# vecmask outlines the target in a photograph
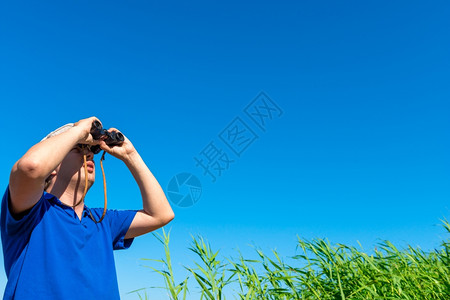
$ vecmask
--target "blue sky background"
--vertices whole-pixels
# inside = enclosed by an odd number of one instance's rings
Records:
[[[358,246],[358,240],[368,252],[381,240],[388,239],[400,246],[413,245],[430,251],[448,237],[438,220],[449,216],[450,177],[449,142],[449,102],[450,4],[445,1],[363,1],[188,1],[10,1],[0,3],[0,98],[2,102],[1,126],[4,142],[1,148],[0,180],[6,189],[11,166],[27,149],[56,127],[95,115],[108,127],[116,127],[129,137],[165,190],[171,178],[182,171],[192,173],[200,179],[203,190],[200,200],[194,206],[183,208],[173,205],[176,217],[167,228],[171,228],[171,249],[177,278],[180,282],[187,275],[182,266],[193,266],[194,256],[188,249],[192,235],[202,235],[226,257],[236,255],[236,248],[251,258],[255,252],[248,244],[255,244],[267,252],[275,248],[285,257],[295,255],[297,235],[304,238],[325,237],[332,242]],[[229,155],[235,161],[213,184],[193,160],[211,140],[220,142],[218,135],[238,115],[260,136],[240,157]],[[116,263],[122,299],[138,299],[137,294],[126,294],[137,288],[162,285],[161,277],[143,267],[140,258],[162,258],[164,249],[150,234],[136,239],[129,250],[116,252]],[[137,209],[141,208],[138,188],[122,163],[108,156],[105,165],[108,187],[108,208]],[[244,114],[244,109],[263,90],[283,111],[281,117],[268,121],[266,133],[262,131]],[[87,200],[89,206],[103,206],[100,171]],[[149,299],[166,299],[160,290],[148,290]],[[4,288],[7,276],[0,274],[0,289]],[[193,288],[192,299],[199,298]]]

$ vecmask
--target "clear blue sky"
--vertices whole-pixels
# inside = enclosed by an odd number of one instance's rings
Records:
[[[267,252],[275,248],[284,256],[294,256],[297,235],[304,238],[327,237],[332,242],[356,245],[359,240],[368,252],[383,238],[402,246],[409,244],[431,250],[447,237],[438,220],[450,216],[449,102],[450,4],[446,1],[338,1],[202,1],[10,1],[0,3],[0,97],[3,109],[0,121],[4,141],[1,149],[0,181],[6,189],[11,166],[31,146],[56,127],[95,115],[108,127],[118,127],[133,142],[164,189],[175,174],[189,172],[201,181],[203,190],[199,201],[190,207],[173,206],[177,218],[167,227],[172,229],[171,247],[178,280],[184,279],[183,265],[192,266],[193,255],[189,252],[190,234],[203,236],[226,256],[234,255],[237,248],[251,257],[253,250],[247,245],[254,243]],[[235,160],[213,184],[194,160],[211,141],[223,147],[219,135],[238,116],[259,136],[239,157],[227,150],[229,157]],[[162,284],[161,278],[142,266],[139,258],[161,258],[164,250],[150,234],[136,239],[130,250],[116,252],[119,285],[123,299],[138,299],[137,295],[125,295],[134,289]],[[123,164],[108,156],[105,162],[110,209],[140,209],[139,191]],[[282,111],[282,115],[267,122],[265,133],[249,119],[244,110],[263,90]],[[92,206],[103,205],[101,178],[98,171],[97,181],[86,201]],[[4,272],[0,275],[0,289],[4,288],[6,278]],[[159,291],[151,290],[149,296],[165,298]]]

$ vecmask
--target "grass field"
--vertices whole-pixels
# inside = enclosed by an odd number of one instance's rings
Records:
[[[192,266],[185,266],[186,277],[179,282],[175,282],[169,248],[170,234],[163,230],[162,235],[154,234],[165,249],[165,258],[160,260],[144,259],[159,265],[159,268],[147,266],[164,278],[165,288],[169,299],[185,299],[189,292],[188,281],[200,288],[198,299],[224,299],[224,289],[233,286],[233,299],[450,299],[450,239],[443,241],[438,249],[428,252],[412,247],[399,249],[388,241],[381,242],[370,255],[352,247],[340,244],[333,244],[323,239],[316,239],[309,241],[298,238],[297,249],[300,254],[288,258],[295,263],[288,264],[275,250],[269,255],[255,248],[258,259],[247,259],[238,252],[238,258],[219,258],[219,251],[214,252],[209,244],[201,237],[192,237],[192,243],[189,249],[197,255],[198,261]],[[146,289],[132,291],[138,294],[140,299],[148,299]],[[443,220],[443,229],[450,233],[449,221]]]

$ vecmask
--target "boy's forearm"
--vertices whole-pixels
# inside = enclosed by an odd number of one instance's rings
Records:
[[[44,178],[48,176],[61,162],[70,150],[75,146],[82,135],[82,131],[75,127],[73,127],[65,132],[41,142],[30,148],[18,162],[18,168],[28,172],[33,178]]]
[[[134,152],[124,161],[139,186],[142,198],[144,211],[152,217],[164,220],[173,218],[174,213],[160,185],[143,160],[137,152]]]

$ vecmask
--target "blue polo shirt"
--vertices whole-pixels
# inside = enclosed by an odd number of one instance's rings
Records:
[[[81,221],[73,209],[62,204],[60,200],[51,194],[44,192],[41,198],[34,207],[18,220],[11,215],[9,209],[9,186],[3,197],[1,205],[0,221],[5,270],[8,280],[3,299],[120,299],[114,260],[113,250],[128,248],[134,239],[123,239],[137,211],[127,210],[108,210],[102,222],[97,224],[90,218],[89,211],[85,205]],[[103,209],[95,208],[90,210],[97,221],[101,218]]]

